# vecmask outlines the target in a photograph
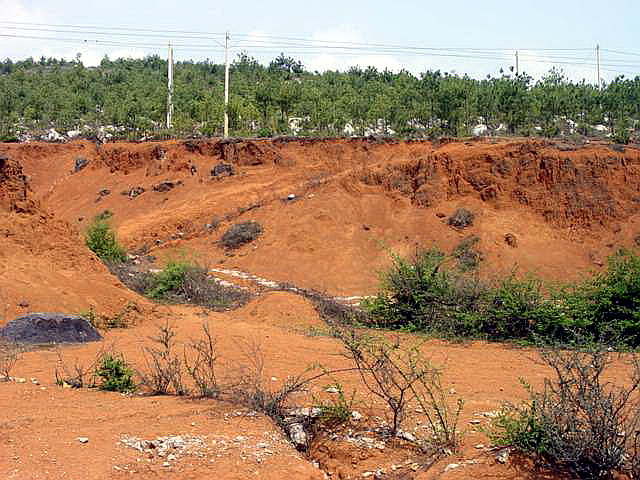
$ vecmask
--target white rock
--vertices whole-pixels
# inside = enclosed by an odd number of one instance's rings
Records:
[[[79,443],[85,444],[89,442],[89,438],[85,437],[78,437],[77,439]]]
[[[354,421],[358,421],[362,420],[363,416],[360,412],[354,411],[351,412],[351,417]]]
[[[335,394],[339,393],[339,389],[334,386],[330,386],[325,389],[325,392]]]
[[[446,466],[444,470],[446,472],[450,470],[452,470],[460,467],[462,465],[455,463],[451,463]]]
[[[296,447],[301,448],[305,448],[307,444],[307,435],[302,424],[300,423],[293,423],[288,426],[288,430],[289,436],[292,442]]]

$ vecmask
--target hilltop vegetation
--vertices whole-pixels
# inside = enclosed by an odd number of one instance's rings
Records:
[[[231,66],[230,125],[232,135],[266,136],[291,133],[292,118],[295,132],[305,135],[327,135],[393,133],[404,136],[419,135],[469,135],[478,123],[509,134],[554,136],[562,132],[586,135],[610,132],[615,142],[626,143],[640,120],[640,76],[632,80],[620,76],[600,90],[586,82],[572,83],[559,71],[553,70],[538,82],[526,74],[507,73],[481,80],[437,71],[428,71],[417,77],[405,71],[397,73],[355,67],[346,72],[308,72],[298,60],[281,55],[265,67],[245,54],[240,54]],[[207,62],[178,62],[175,69],[175,123],[173,132],[162,131],[165,116],[167,62],[157,55],[139,59],[104,60],[97,68],[86,68],[80,62],[49,59],[0,62],[0,135],[7,139],[21,132],[52,128],[62,132],[87,126],[94,129],[103,124],[121,127],[133,138],[151,134],[155,136],[201,134],[220,134],[223,112],[224,65]]]

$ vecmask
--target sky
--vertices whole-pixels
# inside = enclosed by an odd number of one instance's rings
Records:
[[[106,53],[111,57],[142,57],[149,54],[166,55],[165,43],[174,42],[174,58],[223,62],[224,31],[230,33],[231,59],[243,50],[265,64],[282,52],[301,60],[307,70],[347,69],[352,66],[386,68],[395,71],[404,69],[416,74],[429,70],[440,70],[482,78],[515,66],[515,51],[519,52],[519,70],[539,78],[555,66],[573,80],[596,81],[596,44],[601,46],[601,78],[608,82],[621,73],[631,78],[640,74],[640,11],[637,0],[566,0],[506,1],[494,0],[384,1],[326,0],[321,2],[184,0],[180,2],[138,0],[98,2],[74,0],[0,0],[0,58],[18,59],[45,56],[73,58],[80,52],[84,65],[96,65]],[[198,38],[177,32],[209,32],[208,38]]]

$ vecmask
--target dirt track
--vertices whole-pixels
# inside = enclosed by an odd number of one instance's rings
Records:
[[[376,271],[389,263],[387,248],[405,254],[420,246],[436,245],[450,252],[467,234],[479,235],[483,276],[514,269],[537,272],[549,280],[564,281],[601,266],[606,256],[622,246],[631,247],[640,231],[640,150],[628,147],[623,153],[602,145],[572,150],[541,141],[454,142],[446,144],[382,142],[369,139],[222,142],[216,141],[102,145],[98,151],[92,143],[0,145],[0,153],[9,157],[0,164],[0,324],[22,313],[37,311],[84,311],[91,307],[110,316],[135,303],[136,327],[108,332],[104,344],[64,349],[64,355],[89,360],[101,346],[114,342],[138,367],[145,365],[140,350],[156,322],[173,319],[183,341],[196,334],[203,319],[208,319],[219,339],[222,356],[230,362],[238,356],[237,339],[258,339],[265,350],[270,375],[278,381],[314,362],[340,366],[334,339],[309,335],[310,328],[321,329],[323,324],[308,301],[289,293],[265,293],[238,311],[216,314],[185,307],[157,306],[126,289],[84,246],[80,233],[95,214],[108,208],[121,239],[130,251],[146,251],[162,260],[184,248],[215,269],[245,271],[267,279],[348,297],[374,293],[377,283]],[[0,407],[5,414],[0,429],[0,478],[205,478],[212,474],[221,478],[322,478],[322,473],[290,447],[267,418],[237,416],[238,406],[168,397],[152,398],[62,389],[54,385],[55,351],[39,351],[26,354],[14,373],[28,382],[0,384]],[[538,385],[546,371],[531,360],[535,353],[488,344],[456,345],[430,340],[425,347],[436,363],[446,364],[445,385],[466,401],[463,424],[468,430],[461,458],[449,457],[416,478],[462,478],[490,476],[497,478],[538,478],[512,462],[505,466],[473,445],[487,441],[468,422],[480,413],[497,409],[502,401],[524,398],[518,379],[521,375]],[[118,442],[125,435],[149,439],[165,435],[206,436],[210,451],[184,456],[168,467]],[[263,224],[264,235],[231,256],[215,244],[227,226],[248,219]],[[385,451],[352,463],[349,450],[329,459],[318,456],[333,472],[356,476],[389,460],[400,463],[399,452]],[[475,225],[458,232],[445,221],[460,206],[476,213]],[[209,170],[221,162],[234,165],[234,176],[213,178]],[[87,168],[72,174],[77,156],[89,159]],[[120,193],[141,186],[146,191],[135,198]],[[479,461],[443,473],[446,464]],[[176,185],[165,192],[153,189],[167,180]],[[273,454],[262,455],[257,443],[268,443]],[[355,378],[342,378],[348,388],[358,388]],[[504,241],[506,233],[516,236],[515,248]],[[90,437],[86,445],[76,441],[81,436]]]

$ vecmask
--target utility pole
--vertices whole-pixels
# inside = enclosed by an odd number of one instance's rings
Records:
[[[228,54],[229,34],[230,33],[226,32],[225,39],[225,81],[224,104],[224,137],[227,138],[229,134],[228,130],[229,128],[228,106],[229,98],[229,58]]]
[[[599,91],[601,89],[601,85],[600,64],[600,48],[598,43],[596,46],[597,72],[597,87]]]
[[[168,83],[167,104],[166,121],[166,125],[167,129],[172,129],[173,105],[172,97],[173,95],[173,50],[171,45],[169,42],[168,51]]]
[[[518,51],[516,51],[515,54],[515,62],[516,76],[520,75],[519,74],[519,60]]]

